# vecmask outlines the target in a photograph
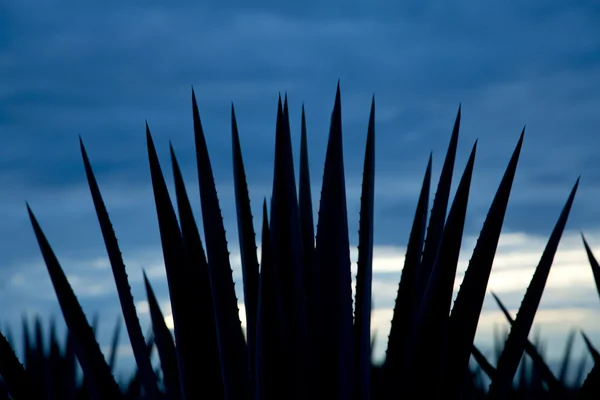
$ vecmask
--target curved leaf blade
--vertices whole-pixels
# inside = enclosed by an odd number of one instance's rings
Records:
[[[318,365],[316,386],[321,398],[350,398],[354,387],[353,367],[352,295],[348,229],[342,138],[341,99],[339,83],[338,84],[330,127],[322,186],[316,239],[315,262],[320,274],[318,303],[312,307],[313,312],[318,310],[319,315],[317,319],[320,329],[312,345],[316,347],[316,359],[313,365]],[[330,371],[338,371],[333,379]]]
[[[184,244],[191,264],[187,273],[190,285],[189,302],[196,317],[203,321],[203,328],[196,333],[195,338],[199,359],[204,360],[203,365],[204,385],[206,391],[212,394],[213,398],[220,399],[224,398],[223,375],[223,367],[220,357],[214,304],[210,279],[210,274],[202,241],[200,237],[184,182],[183,176],[172,146],[170,144],[170,152],[176,192],[176,199]]]
[[[387,392],[394,392],[399,389],[393,387],[400,382],[397,377],[401,376],[401,368],[412,327],[411,323],[415,308],[419,305],[415,301],[415,293],[418,270],[421,258],[426,228],[432,168],[432,155],[430,154],[419,197],[408,242],[401,278],[399,284],[392,318],[384,367],[385,378],[384,383]]]
[[[592,270],[596,286],[599,295],[600,297],[600,266],[582,232],[581,235],[589,262]]]
[[[111,373],[93,333],[92,329],[88,323],[79,303],[51,247],[31,209],[27,203],[27,209],[36,237],[39,246],[45,262],[60,306],[67,326],[75,341],[77,357],[88,381],[92,388],[91,395],[97,399],[122,399],[121,393]]]
[[[446,218],[446,214],[449,202],[451,186],[458,144],[461,116],[461,106],[459,106],[446,155],[440,176],[431,212],[421,261],[417,278],[416,301],[420,302],[426,291],[430,276],[433,269],[441,242]]]
[[[181,395],[179,371],[176,350],[171,333],[167,326],[162,312],[150,283],[144,270],[143,274],[145,287],[151,320],[154,340],[156,345],[164,378],[163,379],[169,399],[178,400],[182,398]]]
[[[251,397],[248,376],[249,372],[247,349],[239,317],[239,311],[234,286],[225,232],[211,165],[195,94],[192,88],[192,108],[201,209],[204,228],[207,256],[214,302],[219,348],[223,373],[222,377],[226,398],[230,400],[246,399]]]
[[[266,199],[263,203],[262,231],[261,242],[261,266],[259,278],[259,290],[257,316],[256,347],[256,400],[277,400],[289,396],[291,373],[287,363],[291,361],[288,355],[288,347],[286,341],[286,327],[279,289],[277,282],[276,271],[273,263],[271,245],[271,235],[269,227]]]
[[[512,380],[515,374],[524,350],[534,317],[540,302],[550,269],[569,215],[579,183],[579,177],[573,188],[549,239],[523,300],[497,365],[497,374],[490,386],[489,393],[491,399],[505,399],[511,387]]]
[[[370,400],[371,350],[371,319],[372,297],[373,260],[374,210],[375,168],[375,100],[373,96],[369,120],[364,162],[360,213],[358,255],[356,285],[354,331],[355,346],[354,351],[356,372],[354,393],[357,400]]]
[[[254,366],[256,337],[255,333],[258,295],[259,267],[257,256],[257,249],[250,201],[237,124],[233,103],[231,113],[232,135],[232,144],[235,197],[242,270],[243,280],[244,300],[246,315],[246,333],[248,348],[249,364],[251,387],[254,383]]]
[[[462,378],[467,369],[487,286],[499,240],[524,137],[524,129],[523,129],[493,200],[484,223],[464,277],[448,322],[448,343],[444,369],[444,387],[443,391],[448,399],[456,399],[460,398]]]
[[[307,130],[304,104],[303,103],[301,118],[301,137],[300,156],[299,179],[299,214],[304,255],[304,281],[307,303],[310,305],[312,293],[311,283],[315,278],[312,276],[317,273],[313,265],[313,258],[315,243],[315,238],[311,188],[308,153]]]
[[[146,350],[145,342],[139,322],[127,275],[125,266],[113,227],[111,222],[94,173],[81,137],[79,137],[80,148],[90,191],[105,244],[112,270],[126,327],[136,363],[140,369],[142,381],[150,400],[159,400],[159,392],[157,384],[157,378],[152,367],[149,356]]]
[[[412,338],[408,345],[411,350],[408,355],[405,369],[408,379],[404,386],[415,390],[420,387],[423,398],[433,398],[439,395],[443,356],[445,352],[447,324],[463,233],[477,146],[477,140],[473,147],[464,172],[459,183],[444,229],[436,261],[432,270],[428,284],[419,309]]]
[[[201,398],[203,391],[203,386],[197,377],[201,376],[201,367],[197,361],[202,355],[196,340],[194,311],[192,297],[194,289],[190,280],[190,264],[179,226],[160,165],[149,127],[146,124],[146,136],[151,177],[164,262],[166,273],[173,317],[181,387],[181,391],[184,399],[190,399]]]

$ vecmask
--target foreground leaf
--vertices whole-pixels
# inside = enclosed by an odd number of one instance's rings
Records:
[[[373,264],[374,207],[375,163],[375,101],[373,96],[369,120],[364,163],[360,214],[357,270],[355,303],[354,336],[355,344],[354,353],[356,360],[355,385],[354,392],[356,400],[369,400],[371,391],[370,385],[371,365],[371,324],[372,292]]]
[[[448,399],[460,399],[461,387],[463,377],[468,368],[470,354],[483,304],[488,283],[499,240],[524,137],[524,130],[523,130],[492,202],[469,264],[449,318],[447,354],[445,356],[444,379],[444,387],[443,392]]]
[[[153,191],[166,273],[173,317],[181,387],[185,399],[201,398],[204,389],[198,378],[202,373],[202,367],[198,362],[202,354],[199,343],[196,338],[195,330],[197,325],[194,314],[194,288],[190,278],[190,264],[173,206],[166,185],[149,128],[146,124],[146,134]]]
[[[497,373],[490,386],[489,393],[491,399],[503,399],[507,396],[524,350],[531,327],[544,290],[548,275],[572,206],[579,182],[578,178],[563,209],[546,246],[523,300],[516,319],[513,324],[509,335],[497,365]]]
[[[93,333],[92,329],[88,323],[79,303],[50,245],[28,204],[27,206],[28,213],[41,251],[47,267],[55,292],[67,326],[75,341],[77,357],[92,389],[90,394],[96,399],[122,399],[121,393],[111,373]]]
[[[110,262],[120,302],[122,312],[137,366],[140,368],[142,380],[148,396],[150,400],[159,400],[159,393],[157,382],[157,378],[153,371],[149,356],[146,350],[145,341],[142,333],[130,288],[125,266],[115,233],[93,171],[81,137],[80,138],[80,148],[87,178],[92,198]]]
[[[207,256],[213,296],[223,383],[227,400],[247,399],[251,397],[248,375],[249,376],[247,349],[239,317],[239,312],[233,280],[225,231],[218,199],[210,160],[194,92],[192,90],[192,103],[193,119],[201,208],[204,228]]]

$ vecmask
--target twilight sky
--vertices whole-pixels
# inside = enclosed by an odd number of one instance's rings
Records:
[[[78,134],[84,141],[123,251],[142,324],[150,326],[140,268],[146,269],[168,316],[170,310],[145,145],[144,120],[148,120],[170,188],[172,183],[168,144],[172,140],[199,219],[190,94],[192,84],[196,91],[233,258],[235,282],[241,282],[232,181],[230,130],[230,106],[235,105],[257,228],[263,196],[270,197],[277,94],[288,91],[297,171],[301,103],[306,105],[315,213],[317,209],[328,129],[337,80],[341,79],[345,161],[352,257],[355,261],[362,163],[371,95],[376,95],[376,154],[375,265],[373,330],[377,332],[376,358],[383,354],[406,243],[427,159],[432,150],[436,183],[459,103],[463,111],[456,174],[460,177],[474,139],[479,141],[457,283],[457,289],[491,200],[523,126],[527,125],[524,145],[489,286],[515,314],[553,226],[578,174],[583,178],[536,319],[550,359],[560,357],[569,328],[583,328],[600,347],[600,304],[578,232],[583,231],[600,257],[600,165],[597,161],[600,127],[600,7],[591,1],[502,2],[491,6],[475,1],[438,2],[428,1],[371,1],[367,7],[355,1],[304,1],[301,6],[268,1],[245,2],[182,2],[168,6],[156,1],[96,1],[10,0],[0,3],[0,222],[0,324],[19,339],[21,315],[53,315],[62,323],[58,305],[26,213],[25,200],[30,203],[88,315],[100,314],[100,344],[108,346],[112,328],[120,312],[116,291],[86,181],[78,146]],[[504,329],[507,325],[488,294],[475,342],[490,352],[495,324]],[[121,336],[120,372],[129,374],[133,365],[127,337]],[[584,347],[579,336],[574,354],[581,355]]]

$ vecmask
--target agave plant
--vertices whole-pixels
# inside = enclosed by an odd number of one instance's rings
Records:
[[[148,124],[146,130],[149,165],[174,324],[174,338],[167,327],[150,284],[145,276],[154,340],[160,359],[160,375],[154,371],[132,298],[126,270],[112,225],[83,142],[80,138],[83,163],[116,284],[125,324],[139,373],[140,396],[147,399],[350,399],[355,400],[405,398],[447,399],[480,398],[504,399],[520,393],[512,384],[525,351],[533,360],[534,373],[521,384],[542,397],[565,398],[572,395],[563,380],[555,378],[545,363],[538,347],[527,340],[579,183],[577,179],[555,225],[515,319],[507,314],[512,327],[494,368],[473,344],[524,138],[523,129],[492,202],[455,301],[451,303],[477,148],[476,141],[451,203],[450,198],[461,119],[459,108],[431,210],[429,214],[432,156],[428,161],[410,233],[383,366],[371,366],[371,330],[375,164],[375,102],[373,98],[368,122],[361,197],[356,288],[353,301],[349,235],[344,172],[341,95],[338,83],[331,120],[316,228],[313,219],[308,162],[307,127],[303,108],[302,113],[299,183],[296,187],[287,96],[277,102],[273,187],[269,207],[263,199],[260,264],[257,255],[255,231],[235,114],[232,106],[233,177],[242,268],[244,301],[247,325],[245,335],[241,325],[224,226],[198,106],[192,90],[192,109],[204,242],[194,218],[174,149],[170,147],[177,208],[172,203]],[[30,206],[26,206],[92,399],[122,399],[126,397],[114,378],[75,295]],[[40,392],[36,374],[22,366],[3,335],[0,340],[0,373],[13,399],[53,397]],[[582,398],[597,397],[600,380],[596,365],[578,394]],[[469,363],[472,354],[491,382],[488,390],[475,382]]]

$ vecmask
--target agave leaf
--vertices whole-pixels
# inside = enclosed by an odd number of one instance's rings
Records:
[[[118,316],[116,324],[113,333],[111,344],[111,348],[109,356],[109,367],[112,374],[114,371],[115,366],[118,348],[119,343],[122,320],[120,316]]]
[[[201,207],[204,226],[208,263],[213,296],[219,348],[221,358],[222,376],[226,399],[232,400],[251,398],[248,379],[249,375],[247,349],[241,325],[227,246],[227,241],[210,161],[195,95],[192,89],[192,107]]]
[[[432,155],[430,154],[410,234],[401,277],[398,288],[388,341],[384,366],[386,391],[397,391],[391,387],[400,381],[397,377],[401,376],[401,364],[410,333],[412,313],[415,306],[414,299],[417,275],[425,233],[427,217],[432,167]]]
[[[63,391],[61,395],[64,400],[74,400],[77,392],[77,363],[75,351],[74,335],[67,330],[65,349],[63,360],[63,381],[62,383]]]
[[[587,348],[591,355],[595,363],[600,363],[600,353],[594,346],[586,334],[582,331],[581,330],[581,334],[583,338]]]
[[[313,265],[313,257],[315,242],[315,237],[313,216],[312,197],[310,182],[310,178],[307,137],[307,130],[304,104],[302,105],[301,126],[300,167],[299,168],[299,214],[301,229],[304,258],[304,281],[307,303],[310,306],[312,291],[310,284],[315,278],[312,276],[317,273]]]
[[[103,355],[78,301],[51,247],[28,204],[26,207],[42,254],[52,281],[67,327],[73,333],[76,346],[76,352],[82,368],[92,387],[91,393],[95,399],[121,399],[121,393],[107,365]]]
[[[177,361],[177,354],[171,333],[167,326],[163,315],[153,290],[144,270],[143,275],[151,319],[154,339],[157,349],[163,374],[163,379],[166,389],[168,397],[173,400],[181,399],[179,372]]]
[[[513,324],[497,366],[497,373],[490,386],[489,392],[492,399],[501,399],[506,398],[513,378],[526,345],[528,335],[532,325],[535,314],[539,305],[551,266],[569,215],[579,182],[578,178],[563,209],[550,237],[523,300],[516,319]]]
[[[128,383],[126,387],[125,394],[125,400],[138,400],[145,397],[141,397],[141,374],[139,368],[137,368],[133,376]],[[154,342],[153,336],[150,332],[146,341],[146,345],[149,356],[151,359]],[[152,371],[157,375],[158,375],[156,371]]]
[[[563,357],[559,374],[559,380],[562,385],[566,387],[566,381],[567,375],[571,361],[571,357],[574,341],[576,334],[576,330],[572,329],[569,334],[567,340]]]
[[[41,395],[37,391],[38,386],[34,385],[29,375],[17,357],[8,341],[4,335],[0,332],[0,375],[12,397],[16,400],[25,400],[39,397]]]
[[[477,363],[490,379],[493,379],[496,372],[495,368],[492,366],[480,350],[473,343],[471,353]]]
[[[33,355],[34,364],[30,370],[35,380],[41,384],[45,393],[48,389],[48,383],[45,377],[47,376],[46,371],[47,368],[46,363],[44,343],[43,339],[42,324],[40,315],[36,315],[34,319],[34,333],[35,345]]]
[[[50,333],[48,354],[47,359],[47,368],[46,375],[49,399],[62,399],[60,391],[61,388],[60,383],[60,364],[61,359],[60,350],[57,340],[55,319],[51,316],[49,329]]]
[[[427,229],[427,233],[421,262],[419,266],[415,296],[416,305],[419,304],[426,291],[430,275],[435,263],[442,237],[450,195],[452,179],[457,149],[461,117],[461,106],[459,106],[450,141],[440,176]]]
[[[263,205],[261,248],[261,265],[259,279],[259,289],[256,332],[256,391],[256,400],[275,400],[287,397],[290,389],[289,382],[291,378],[287,364],[291,360],[287,357],[288,347],[285,340],[286,328],[280,293],[277,284],[277,279],[272,257],[271,236],[269,227],[266,200],[264,200]]]
[[[581,357],[577,367],[575,376],[571,386],[574,388],[579,388],[582,383],[585,370],[587,366],[589,353],[587,349],[584,349]]]
[[[441,370],[446,337],[447,322],[451,304],[452,294],[462,239],[477,145],[475,142],[452,204],[439,248],[438,256],[434,265],[427,288],[421,303],[412,337],[408,345],[413,350],[408,353],[406,369],[408,379],[405,383],[407,389],[414,390],[421,387],[422,396],[429,398],[437,397],[436,392],[440,390]],[[425,384],[426,376],[430,381]]]
[[[582,354],[577,365],[577,369],[575,371],[575,377],[573,378],[573,382],[571,382],[571,388],[579,389],[579,388],[583,383],[583,377],[585,373],[588,362],[589,351],[586,349],[584,349]]]
[[[202,368],[198,361],[203,356],[195,332],[196,322],[193,295],[195,289],[190,279],[191,275],[191,267],[179,226],[161,169],[148,125],[146,125],[148,152],[156,209],[166,272],[173,316],[181,388],[184,398],[200,398],[205,389],[197,377],[201,375]]]
[[[85,372],[82,379],[82,383],[79,389],[80,394],[79,397],[80,399],[83,395],[83,398],[88,398],[90,397],[88,379],[85,375]],[[99,320],[99,315],[96,311],[92,318],[92,322],[91,326],[94,337],[97,341],[97,331]]]
[[[360,214],[358,255],[356,285],[354,326],[354,336],[355,344],[354,353],[356,360],[355,385],[354,391],[356,400],[368,400],[370,396],[371,352],[371,322],[372,294],[373,233],[375,166],[375,101],[373,96],[370,113],[364,163]]]
[[[188,287],[190,303],[194,308],[194,314],[204,322],[204,329],[196,333],[196,345],[202,354],[200,358],[204,360],[203,374],[205,378],[205,390],[210,393],[216,399],[223,399],[224,393],[222,375],[222,367],[219,352],[215,314],[209,271],[203,246],[193,214],[189,198],[184,183],[183,177],[172,146],[170,146],[170,150],[175,184],[177,202],[183,238],[187,253],[192,266],[188,272],[189,283],[194,283],[195,287]]]
[[[462,379],[468,367],[469,359],[492,267],[506,211],[524,137],[524,130],[523,130],[491,205],[467,269],[448,322],[448,341],[444,372],[444,396],[449,399],[456,399],[460,398]]]
[[[594,255],[583,234],[583,232],[581,235],[588,258],[593,274],[596,286],[599,295],[600,297],[600,266]]]
[[[527,388],[527,374],[529,366],[528,361],[528,359],[524,354],[521,359],[520,364],[518,369],[519,373],[519,378],[517,386],[517,390],[520,392],[525,392]],[[526,396],[526,393],[523,394]]]
[[[596,362],[591,370],[588,375],[583,384],[580,388],[577,393],[577,400],[588,400],[597,399],[600,395],[600,363]]]
[[[9,393],[8,389],[3,379],[0,376],[0,399],[3,400],[13,400]]]
[[[545,347],[541,342],[540,335],[541,329],[538,328],[533,343],[534,348],[539,356],[539,359],[534,359],[534,357],[530,357],[533,365],[529,372],[528,389],[528,395],[530,398],[534,397],[539,398],[539,394],[543,392],[548,393],[543,384],[544,380],[544,375],[550,372],[553,377],[553,375],[548,367],[547,371],[543,370],[547,366],[544,360],[544,355]],[[566,397],[566,392],[558,380],[554,381],[557,385],[559,391],[551,387],[549,392],[555,397],[563,398]]]
[[[310,308],[319,314],[313,323],[318,323],[319,332],[313,332],[317,338],[312,344],[316,352],[314,362],[318,369],[315,384],[319,391],[319,398],[330,398],[349,399],[354,388],[353,369],[352,295],[346,196],[343,160],[342,129],[340,88],[338,83],[334,107],[332,115],[324,169],[317,229],[315,257],[316,267],[320,271],[319,296],[312,301],[319,301]],[[337,371],[336,377],[331,377],[331,371]]]
[[[254,365],[256,338],[255,331],[258,295],[259,267],[257,256],[257,249],[246,176],[234,108],[232,103],[231,118],[232,122],[232,143],[235,195],[241,260],[243,279],[244,301],[246,313],[246,334],[248,346],[249,366],[251,387],[254,383]]]
[[[110,262],[128,334],[137,366],[141,369],[142,379],[149,400],[159,400],[159,393],[156,378],[148,355],[146,351],[144,339],[137,314],[120,248],[95,176],[82,140],[80,136],[80,148],[90,191]]]
[[[524,350],[532,359],[534,367],[539,369],[544,380],[548,385],[550,389],[556,396],[561,397],[565,395],[565,389],[559,380],[554,375],[549,367],[539,353],[536,346],[527,340],[525,344]],[[504,305],[496,294],[492,292],[492,295],[511,326],[514,326],[514,321],[508,310]]]
[[[272,192],[270,226],[273,260],[277,275],[283,309],[286,316],[292,361],[290,366],[294,371],[292,375],[295,379],[293,392],[296,398],[306,398],[305,387],[307,345],[308,335],[307,308],[304,285],[303,252],[292,151],[288,109],[286,96],[283,108],[279,97],[275,144],[274,172]]]

